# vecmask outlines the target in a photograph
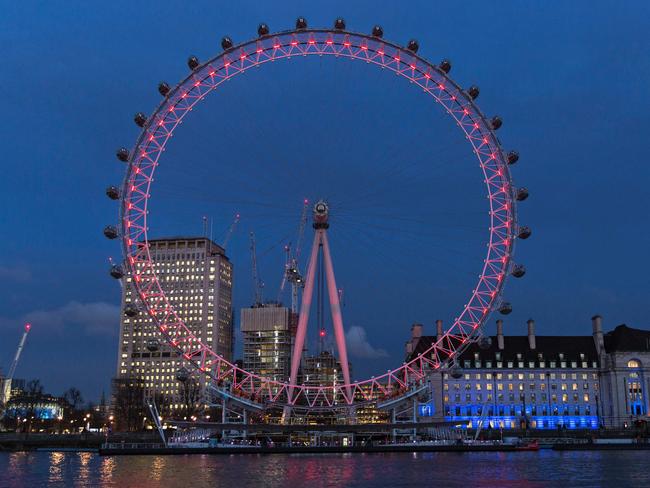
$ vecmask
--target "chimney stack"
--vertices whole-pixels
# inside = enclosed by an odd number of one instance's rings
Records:
[[[422,324],[420,324],[414,323],[411,328],[411,336],[412,340],[415,339],[419,339],[422,335],[422,328],[423,328]]]
[[[529,347],[531,350],[535,350],[536,348],[535,327],[535,323],[533,319],[529,319],[527,322],[528,328],[528,337]]]
[[[503,320],[500,319],[496,321],[497,327],[497,341],[499,350],[503,350],[504,349],[504,345],[503,324]]]
[[[599,314],[592,317],[592,329],[593,337],[595,345],[598,355],[600,355],[604,349],[604,342],[602,326],[602,318]]]
[[[444,334],[443,327],[443,321],[439,319],[435,321],[436,326],[437,336],[438,341],[442,336]]]

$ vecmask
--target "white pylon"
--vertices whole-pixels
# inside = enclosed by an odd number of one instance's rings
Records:
[[[327,203],[321,200],[314,205],[313,215],[315,234],[308,266],[306,280],[301,305],[297,330],[292,357],[290,379],[290,384],[296,385],[298,372],[303,350],[313,293],[317,264],[318,253],[322,249],[332,319],[339,358],[346,387],[346,395],[350,397],[350,375],[342,316],[338,290],[336,283],[327,235],[329,212]],[[289,402],[293,401],[293,388],[289,388]]]

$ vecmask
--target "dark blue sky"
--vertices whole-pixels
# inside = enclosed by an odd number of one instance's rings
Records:
[[[516,309],[506,322],[510,333],[522,333],[526,318],[536,318],[539,334],[590,333],[590,315],[602,313],[607,329],[619,323],[648,327],[649,176],[647,155],[650,121],[650,49],[647,41],[650,13],[648,2],[463,2],[450,7],[436,2],[259,2],[23,2],[4,5],[0,23],[0,86],[3,92],[3,188],[0,213],[4,236],[0,249],[0,365],[7,370],[26,317],[35,322],[17,376],[40,377],[53,394],[75,384],[91,399],[97,398],[116,368],[119,286],[107,277],[107,256],[119,256],[119,247],[101,236],[103,226],[116,220],[118,208],[103,195],[106,185],[119,182],[124,168],[113,157],[116,146],[130,146],[138,134],[131,118],[136,111],[150,112],[160,100],[155,87],[161,79],[174,83],[186,75],[185,59],[192,53],[204,60],[218,53],[222,34],[239,41],[253,37],[258,22],[267,22],[273,31],[291,27],[297,15],[305,15],[312,26],[328,26],[341,14],[351,30],[369,31],[374,23],[382,24],[387,39],[405,43],[414,36],[420,41],[420,54],[434,62],[448,56],[454,62],[452,77],[462,85],[479,84],[481,109],[502,115],[501,142],[522,154],[513,177],[533,195],[520,208],[521,221],[533,227],[534,236],[517,248],[517,260],[527,265],[527,277],[508,284],[506,295]],[[347,61],[309,59],[278,63],[232,81],[194,112],[172,141],[157,179],[152,202],[152,233],[199,233],[203,214],[213,217],[215,240],[220,240],[233,212],[242,212],[242,222],[229,250],[236,268],[236,306],[247,305],[251,297],[247,232],[256,231],[266,298],[276,298],[282,262],[281,245],[296,227],[302,198],[329,197],[337,212],[331,236],[337,276],[345,292],[347,327],[362,327],[373,347],[387,351],[390,357],[351,358],[358,377],[401,363],[401,349],[412,321],[422,321],[431,332],[435,318],[452,319],[472,286],[484,253],[485,206],[479,170],[454,126],[423,95],[393,75]]]

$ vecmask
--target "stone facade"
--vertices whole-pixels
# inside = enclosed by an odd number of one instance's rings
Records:
[[[606,334],[602,333],[602,320],[598,315],[592,319],[592,336],[536,336],[534,320],[528,321],[528,334],[524,336],[504,336],[502,320],[497,321],[497,335],[470,345],[460,356],[453,367],[430,373],[432,396],[430,405],[419,409],[421,415],[440,420],[466,422],[471,427],[482,424],[483,428],[584,429],[631,426],[635,420],[648,420],[648,391],[650,387],[650,331],[636,330],[623,325]],[[437,336],[423,336],[420,324],[413,325],[411,338],[406,345],[406,359],[411,359],[423,352],[443,333],[442,323],[437,321]]]

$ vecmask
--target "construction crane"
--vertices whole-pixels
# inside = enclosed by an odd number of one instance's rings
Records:
[[[251,262],[252,268],[252,279],[254,291],[254,302],[253,306],[262,306],[263,302],[263,297],[262,290],[264,285],[259,277],[257,265],[256,244],[255,234],[251,231],[249,235],[250,239]]]
[[[305,229],[307,221],[309,203],[308,199],[304,199],[303,203],[303,207],[301,216],[296,245],[295,255],[295,259],[296,263],[299,260],[301,252]]]
[[[27,336],[31,328],[31,324],[27,323],[24,327],[24,332],[19,343],[15,356],[10,368],[7,376],[4,380],[3,388],[2,393],[2,403],[6,405],[10,398],[11,394],[11,389],[13,377],[21,354],[25,344]]]
[[[298,310],[298,301],[299,289],[304,286],[304,281],[298,266],[302,243],[307,220],[309,201],[304,198],[300,222],[298,232],[296,247],[293,256],[291,252],[291,242],[285,246],[286,259],[284,272],[278,296],[279,302],[287,281],[291,284],[292,290],[291,311],[295,314]]]
[[[226,249],[228,244],[240,220],[240,215],[241,214],[237,213],[234,218],[222,242],[222,246],[221,246],[225,251]]]

